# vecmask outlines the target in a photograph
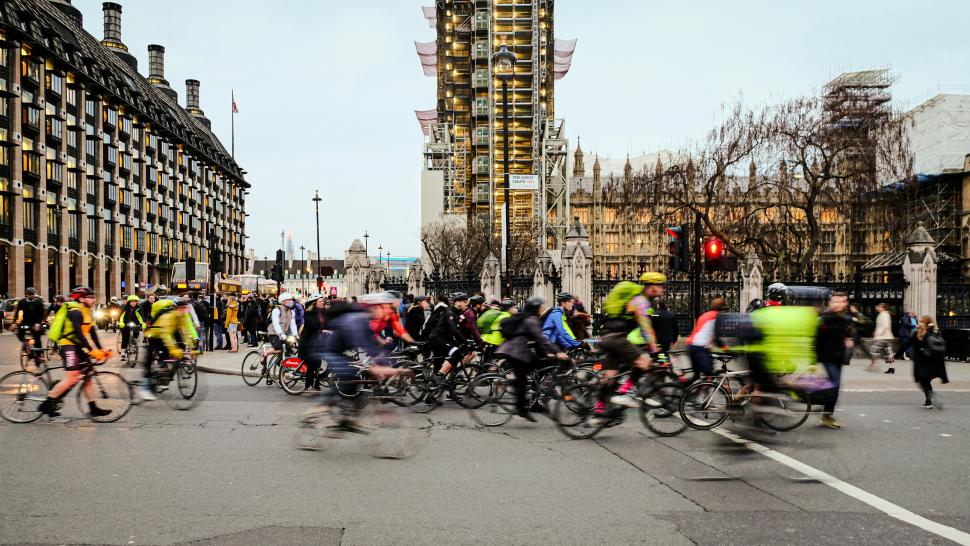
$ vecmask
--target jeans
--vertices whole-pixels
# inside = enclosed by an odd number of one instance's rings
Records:
[[[214,344],[215,348],[210,350],[221,350],[223,346],[224,338],[225,335],[223,326],[221,322],[214,322],[213,324]]]
[[[842,367],[843,363],[823,363],[830,380],[834,386],[834,392],[824,405],[823,411],[825,415],[831,415],[834,413],[841,384]]]

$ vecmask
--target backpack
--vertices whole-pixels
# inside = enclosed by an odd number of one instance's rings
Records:
[[[447,308],[443,306],[441,307],[436,307],[432,312],[427,321],[426,320],[420,331],[420,336],[424,339],[428,339],[431,332],[437,325],[440,320],[443,313]]]
[[[66,321],[66,316],[70,310],[78,308],[79,304],[72,302],[66,302],[65,304],[61,305],[57,311],[53,320],[51,323],[47,333],[48,339],[52,342],[58,342],[62,337],[63,328]]]
[[[502,337],[507,340],[511,339],[520,335],[521,326],[527,315],[524,313],[516,313],[506,318],[500,323],[499,330]]]
[[[946,350],[946,346],[945,341],[942,336],[935,332],[930,332],[925,337],[926,347],[922,350],[925,357],[941,357],[945,356]]]
[[[608,317],[615,318],[623,317],[626,313],[627,304],[634,298],[643,293],[643,288],[640,284],[629,281],[622,281],[612,288],[607,296],[603,304],[603,310]]]
[[[160,317],[175,308],[175,302],[171,300],[160,300],[151,305],[151,318],[150,323],[155,324]]]

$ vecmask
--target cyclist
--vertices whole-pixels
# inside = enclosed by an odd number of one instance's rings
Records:
[[[479,346],[484,344],[477,326],[477,322],[478,314],[484,306],[485,300],[483,296],[478,295],[468,298],[463,294],[454,298],[454,307],[457,317],[457,325],[459,330],[466,339],[473,341]]]
[[[418,295],[414,297],[414,302],[407,310],[405,318],[405,328],[414,340],[422,340],[421,334],[426,318],[426,313],[430,308],[430,296]]]
[[[687,339],[687,347],[692,366],[695,379],[703,375],[709,375],[713,373],[714,361],[710,350],[717,342],[716,328],[717,318],[719,313],[727,308],[724,298],[715,298],[711,303],[711,309],[700,316],[697,321],[693,330]]]
[[[396,293],[388,291],[383,293],[383,298],[391,300],[393,303],[377,305],[373,311],[374,317],[370,322],[371,328],[377,338],[378,344],[383,346],[392,343],[383,338],[384,332],[388,330],[390,334],[403,340],[408,343],[415,343],[415,339],[405,328],[401,322],[397,307],[399,299]]]
[[[152,306],[157,302],[158,298],[156,294],[152,293],[147,295],[145,300],[139,305],[139,310],[142,320],[146,325],[150,325],[152,310]]]
[[[268,338],[273,350],[268,354],[274,354],[283,353],[284,346],[284,342],[291,344],[295,343],[298,333],[296,320],[294,314],[294,301],[293,296],[289,293],[282,293],[279,298],[279,304],[274,307],[270,315],[270,323],[268,329]]]
[[[36,296],[36,290],[32,287],[28,287],[25,292],[25,298],[17,302],[13,317],[14,321],[12,328],[16,330],[18,339],[22,342],[26,342],[26,334],[19,331],[19,326],[23,325],[30,334],[34,341],[34,346],[38,348],[42,347],[42,324],[45,318],[45,309],[42,300]]]
[[[569,357],[544,336],[539,316],[540,317],[545,301],[535,296],[526,300],[520,314],[516,316],[513,323],[507,324],[507,329],[512,329],[514,333],[497,349],[512,366],[514,373],[513,389],[515,390],[517,415],[531,422],[537,421],[529,412],[526,398],[528,374],[532,370],[539,355],[552,356],[564,361]],[[535,351],[529,345],[534,345]]]
[[[390,294],[367,294],[360,298],[361,305],[334,304],[325,320],[330,334],[320,339],[319,355],[314,358],[325,360],[333,380],[321,394],[317,403],[304,414],[304,421],[318,423],[328,430],[330,435],[337,436],[344,432],[368,433],[370,429],[357,422],[353,411],[344,409],[338,417],[333,415],[333,406],[341,399],[336,384],[343,380],[342,389],[356,390],[356,385],[352,381],[356,379],[357,370],[351,366],[345,355],[348,351],[361,351],[378,363],[369,369],[372,375],[379,376],[390,370],[381,350],[377,345],[370,324],[371,320],[378,317],[383,311],[382,307],[396,302]]]
[[[134,295],[129,295],[119,317],[118,325],[121,330],[121,338],[122,338],[120,358],[121,361],[126,361],[127,357],[125,348],[127,348],[132,335],[137,339],[138,331],[133,327],[129,327],[129,324],[135,324],[144,329],[145,323],[140,314],[139,309],[140,304],[138,296]]]
[[[306,364],[305,387],[307,391],[321,391],[318,373],[322,363],[316,350],[322,340],[326,326],[326,299],[320,294],[313,294],[305,300],[305,321],[300,333],[298,345],[298,357]]]
[[[458,320],[455,309],[449,307],[447,298],[441,296],[424,328],[428,331],[428,338],[437,372],[432,376],[432,380],[438,383],[443,382],[443,377],[448,375],[454,366],[460,365],[465,355],[464,345],[467,341],[457,326]],[[455,295],[454,299],[467,302],[467,296],[459,293]]]
[[[178,298],[170,299],[166,298],[158,301],[152,307],[152,317],[151,324],[145,331],[148,355],[144,363],[144,376],[137,395],[143,400],[148,401],[157,400],[151,390],[152,362],[156,361],[160,367],[165,365],[165,361],[170,359],[179,360],[185,355],[180,343],[187,344],[197,339],[198,335],[190,316],[191,302],[185,298]]]
[[[569,316],[572,311],[574,298],[573,295],[567,292],[562,292],[555,297],[559,304],[548,313],[542,326],[542,333],[562,350],[567,351],[580,347],[582,344],[576,337],[572,331],[567,321]]]
[[[506,341],[501,334],[500,328],[501,322],[518,312],[515,301],[511,299],[505,299],[501,301],[494,303],[494,306],[481,315],[477,322],[483,340],[487,345],[486,350],[490,348],[496,348]]]
[[[54,300],[54,301],[50,306],[45,317],[45,321],[50,323],[56,315],[57,312],[60,308],[65,302],[65,297],[62,295],[57,295]]]
[[[90,289],[84,286],[75,288],[69,293],[72,301],[65,304],[66,309],[58,313],[51,331],[56,333],[57,341],[65,366],[65,375],[50,391],[47,398],[37,407],[39,411],[53,418],[59,415],[57,411],[60,401],[81,378],[83,369],[92,364],[92,360],[103,362],[111,353],[103,350],[97,335],[97,328],[92,316],[92,308],[95,303],[95,297]],[[89,382],[84,386],[85,394],[89,400],[89,411],[91,416],[98,417],[107,415],[111,412],[97,406],[93,383]]]
[[[648,310],[649,306],[647,295],[651,293],[657,294],[656,286],[660,286],[660,294],[667,277],[657,272],[647,272],[639,279],[645,286],[628,281],[622,282],[615,286],[607,296],[604,308],[607,316],[602,327],[604,334],[600,345],[607,357],[604,369],[605,380],[600,384],[593,413],[600,416],[606,412],[606,401],[615,385],[613,379],[621,366],[633,365],[630,377],[617,391],[617,395],[609,399],[612,403],[628,407],[638,407],[638,402],[627,394],[652,363],[651,354],[655,354],[658,350]]]

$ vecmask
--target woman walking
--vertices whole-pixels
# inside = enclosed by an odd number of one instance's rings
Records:
[[[238,337],[237,333],[239,320],[239,305],[235,297],[231,295],[228,299],[225,310],[225,327],[229,338],[230,346],[229,352],[233,353],[238,352]]]
[[[882,359],[887,366],[886,374],[895,374],[894,359],[892,348],[895,338],[892,332],[892,322],[888,307],[886,303],[881,303],[876,306],[878,314],[875,323],[876,324],[871,347],[871,360],[867,371],[879,371],[879,360]]]
[[[931,316],[925,315],[919,319],[916,330],[903,344],[895,355],[899,356],[908,349],[912,349],[914,379],[921,387],[926,398],[922,407],[926,409],[942,409],[942,404],[937,396],[932,391],[931,380],[938,378],[944,383],[948,383],[948,379],[945,366],[945,349],[941,335],[936,330],[936,325],[934,320]]]

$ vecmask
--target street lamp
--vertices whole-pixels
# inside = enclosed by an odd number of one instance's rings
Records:
[[[502,82],[503,122],[504,136],[503,140],[504,200],[504,238],[506,242],[505,255],[505,288],[503,296],[507,298],[512,294],[511,256],[510,217],[510,150],[508,104],[508,81],[514,76],[514,69],[517,58],[504,44],[498,52],[493,55],[493,62],[496,73]]]
[[[319,205],[322,200],[319,195],[319,191],[315,189],[315,196],[313,200],[315,204],[316,216],[316,233],[317,269],[316,267],[318,277],[322,277],[322,271],[320,263],[320,235],[319,212]],[[319,280],[318,281],[318,291],[320,287]]]
[[[367,232],[366,228],[363,237],[365,240],[365,255],[368,259],[369,261],[368,241],[370,236]]]
[[[387,267],[387,271],[390,272],[390,260],[391,254],[388,249],[387,251],[386,249],[386,258],[385,262]]]
[[[378,250],[378,252],[379,266],[382,262],[383,253],[383,249],[382,245],[379,245]]]
[[[302,264],[301,269],[305,269],[306,265],[304,260],[304,256],[305,246],[302,244],[300,248],[301,252],[301,260]],[[304,277],[302,284],[302,289],[305,294],[307,289],[305,275],[301,275],[301,277]]]

